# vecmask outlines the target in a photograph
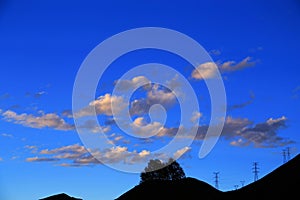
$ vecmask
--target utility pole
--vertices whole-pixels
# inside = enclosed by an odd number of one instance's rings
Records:
[[[245,187],[244,186],[245,181],[244,180],[240,181],[241,183],[241,187]]]
[[[283,160],[283,164],[286,163],[287,159],[286,161],[286,150],[284,149],[282,150]]]
[[[287,161],[291,160],[290,159],[290,147],[288,147],[286,148],[287,154]]]
[[[259,172],[258,163],[256,162],[253,163],[253,167],[252,170],[253,168],[254,177],[254,181],[257,181],[258,179],[258,174]]]
[[[219,189],[219,172],[214,172],[215,177],[214,175],[215,181],[215,188],[218,189]]]

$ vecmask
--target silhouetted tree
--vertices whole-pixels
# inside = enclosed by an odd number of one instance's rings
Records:
[[[164,163],[157,159],[148,161],[148,165],[140,175],[141,181],[140,179],[140,183],[153,180],[177,180],[182,179],[186,177],[184,172],[183,170],[177,161],[171,158],[170,158],[168,162]]]

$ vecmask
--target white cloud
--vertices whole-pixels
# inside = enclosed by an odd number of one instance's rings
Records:
[[[254,64],[256,63],[251,61],[251,57],[247,57],[245,58],[241,61],[237,63],[234,61],[230,61],[224,62],[224,63],[219,65],[219,68],[221,72],[231,72],[244,69],[245,68],[250,67],[256,65]]]
[[[93,110],[95,109],[96,114],[99,115],[103,114],[108,116],[112,116],[113,115],[112,110],[112,105],[117,105],[114,109],[113,108],[114,112],[119,113],[123,110],[128,106],[126,102],[124,101],[123,97],[119,96],[112,96],[108,93],[103,96],[98,97],[97,99],[91,102],[90,102],[88,106],[76,112],[75,111],[74,117],[80,118],[79,117],[89,116],[93,115]]]
[[[141,136],[152,136],[157,134],[163,129],[163,125],[161,123],[157,122],[145,123],[144,119],[143,117],[139,117],[135,119],[131,125],[130,125],[134,134]]]
[[[234,140],[230,142],[230,145],[235,146],[244,146],[245,142],[243,139],[239,138],[238,140]]]
[[[279,123],[283,121],[286,121],[288,119],[284,116],[281,117],[276,119],[270,118],[268,119],[266,123],[271,126],[272,125]]]
[[[192,116],[190,120],[192,121],[190,122],[195,122],[200,118],[204,115],[203,114],[197,111],[196,111],[192,113]]]
[[[31,152],[32,153],[36,153],[38,149],[38,147],[34,145],[27,145],[23,148],[30,150]]]
[[[177,150],[174,154],[174,158],[176,159],[180,157],[184,154],[191,150],[191,147],[184,147],[184,148]]]
[[[100,151],[99,149],[87,149],[83,146],[75,144],[52,149],[46,149],[39,151],[39,155],[44,157],[35,156],[26,159],[27,162],[51,162],[55,161],[56,165],[67,167],[71,167],[88,166],[97,164],[101,164],[101,162],[108,163],[116,163],[123,162],[128,164],[132,164],[142,162],[149,158],[149,156],[152,156],[150,151],[146,150],[142,150],[139,152],[135,150],[129,151],[127,147],[118,146],[114,146],[110,148],[104,149]],[[92,154],[88,153],[92,151]]]
[[[110,131],[111,129],[111,127],[109,126],[104,126],[98,125],[96,121],[94,120],[87,120],[85,121],[81,124],[81,125],[76,128],[79,129],[83,129],[91,131],[93,133],[106,133]]]
[[[246,57],[241,61],[237,63],[234,61],[227,61],[223,63],[205,62],[207,63],[200,64],[197,68],[193,70],[191,75],[193,79],[200,80],[213,78],[215,77],[218,70],[219,68],[220,73],[234,72],[235,71],[241,70],[245,68],[250,67],[255,65],[255,62],[251,61],[251,57]]]
[[[21,113],[23,114],[17,114],[16,112],[9,110],[8,110],[1,114],[3,116],[5,120],[12,122],[16,124],[20,124],[24,126],[35,128],[43,128],[47,127],[52,128],[58,130],[73,130],[75,125],[71,125],[65,122],[64,119],[60,118],[57,114],[53,113],[44,114],[43,112],[40,116],[35,116],[31,114]]]
[[[142,157],[149,156],[150,155],[150,151],[144,150],[143,150],[139,153],[137,154]]]
[[[132,90],[141,86],[144,85],[144,89],[145,87],[146,89],[150,86],[151,82],[144,76],[139,76],[135,77],[130,80],[118,80],[115,82],[116,86],[115,89],[119,91],[128,91]]]
[[[175,94],[171,91],[160,89],[158,85],[154,85],[151,90],[147,93],[147,103],[150,105],[156,104],[160,104],[167,107],[175,103],[176,98]]]
[[[38,93],[37,91],[34,95],[33,94],[34,98],[39,98],[45,94],[47,93],[44,91],[40,91]]]
[[[124,138],[122,137],[124,136],[118,136],[114,138],[114,141],[118,141]]]
[[[146,99],[138,99],[133,101],[132,101],[130,105],[130,114],[133,115],[139,115],[143,114],[148,113],[149,110],[151,106],[150,103],[149,105]]]
[[[13,138],[13,135],[12,134],[2,133],[1,136],[4,137]]]
[[[78,144],[73,144],[75,145],[62,146],[64,147],[56,148],[51,150],[45,149],[40,151],[40,154],[49,154],[47,155],[54,154],[71,153],[74,154],[84,154],[88,152],[86,148],[85,147]]]
[[[34,157],[30,157],[32,158],[27,158],[26,161],[29,162],[49,162],[58,161],[58,159],[54,158],[46,158]]]
[[[256,148],[268,148],[279,147],[295,143],[292,139],[280,137],[278,131],[286,127],[287,118],[283,116],[279,118],[270,118],[264,122],[255,124],[247,118],[235,118],[228,116],[225,121],[225,123],[221,135],[222,138],[229,140],[231,145],[238,146],[247,146],[252,145]],[[163,128],[157,136],[160,137],[166,136],[169,137],[173,137],[177,134],[179,127],[174,127],[172,128]],[[195,139],[202,141],[205,137],[208,129],[208,125],[202,125],[198,126],[198,130]],[[190,137],[189,130],[182,129],[184,133],[179,137]]]
[[[191,77],[192,75],[192,78],[199,80],[207,79],[215,77],[216,73],[218,69],[217,65],[213,62],[207,62],[200,65],[195,69],[193,71]]]

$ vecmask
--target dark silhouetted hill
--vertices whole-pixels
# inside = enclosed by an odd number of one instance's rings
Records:
[[[228,199],[232,200],[243,199],[295,199],[299,199],[300,193],[300,155],[298,155],[291,160],[257,181],[237,190],[224,192],[218,190],[206,183],[193,178],[189,178],[173,181],[153,181],[145,182],[136,186],[116,199],[117,200],[153,199],[157,200],[162,199],[175,199],[177,200],[182,199],[186,200],[197,199]]]
[[[161,199],[180,199],[180,197],[184,197],[184,199],[196,199],[200,197],[210,197],[210,199],[217,199],[221,196],[222,192],[216,189],[210,185],[206,183],[193,178],[185,178],[180,180],[161,180],[163,181],[158,180],[145,182],[138,185],[124,194],[117,198],[116,200],[123,200],[146,199],[154,199],[152,200]]]
[[[60,194],[55,195],[40,199],[41,200],[82,200],[82,199],[71,197],[64,193]]]
[[[234,192],[234,196],[241,197],[247,195],[247,197],[262,199],[268,199],[272,198],[281,199],[299,199],[300,193],[300,156],[299,154],[288,162],[282,165],[270,173],[258,180]]]

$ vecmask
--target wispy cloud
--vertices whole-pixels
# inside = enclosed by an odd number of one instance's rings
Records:
[[[174,154],[174,158],[178,158],[182,156],[191,150],[191,147],[184,147],[184,148],[177,150]]]
[[[293,88],[292,95],[293,100],[294,99],[298,99],[298,98],[300,94],[300,86],[297,86],[294,90]]]
[[[218,65],[219,68],[221,72],[232,72],[244,69],[250,67],[254,66],[255,64],[255,62],[253,61],[251,61],[251,57],[246,57],[241,61],[237,63],[234,61],[229,61],[219,64]]]
[[[250,98],[249,100],[239,104],[236,104],[228,106],[228,111],[231,111],[237,109],[243,108],[253,103],[255,98],[255,95],[252,91],[250,94]]]
[[[208,62],[201,64],[195,69],[192,72],[191,77],[197,80],[200,80],[214,78],[216,75],[218,69],[220,72],[221,73],[228,73],[244,69],[255,65],[256,64],[253,60],[252,62],[250,57],[246,57],[241,61],[237,63],[238,62],[232,61],[227,61],[222,63],[220,62]]]
[[[26,161],[29,162],[53,162],[59,160],[55,158],[51,158],[37,157],[29,157],[31,158],[27,158]]]
[[[88,120],[84,121],[81,125],[76,127],[78,131],[79,130],[82,129],[90,131],[93,133],[106,133],[110,131],[111,130],[110,126],[107,125],[105,126],[98,125],[96,121],[94,120]]]
[[[13,138],[13,135],[12,134],[2,133],[1,135],[2,137]]]
[[[4,120],[25,126],[33,128],[47,128],[45,127],[52,128],[58,130],[63,130],[65,131],[74,129],[74,125],[69,124],[63,119],[61,117],[54,113],[47,113],[49,114],[40,113],[40,115],[36,116],[29,114],[26,113],[18,114],[16,112],[9,110],[8,110],[0,114],[3,116]]]
[[[47,93],[44,91],[40,91],[33,94],[34,99],[35,98],[39,98]]]
[[[144,161],[150,157],[151,155],[150,151],[144,150],[139,152],[135,150],[130,152],[127,147],[116,146],[109,148],[101,150],[89,150],[82,146],[78,144],[74,144],[53,149],[44,149],[38,152],[39,156],[31,157],[26,159],[27,162],[54,162],[58,165],[66,167],[77,166],[89,166],[99,164],[103,164],[99,160],[106,163],[117,163],[121,162],[125,163],[130,164],[136,163]]]
[[[0,100],[4,100],[9,98],[12,96],[8,93],[3,93],[5,94],[0,95]]]
[[[210,50],[208,53],[211,55],[213,55],[217,56],[221,54],[221,51],[217,49],[212,49],[214,50]]]
[[[73,115],[72,110],[68,109],[64,110],[61,112],[61,114],[64,118],[65,117],[69,118],[73,118]]]
[[[266,121],[261,123],[255,124],[247,118],[237,118],[227,117],[225,121],[224,127],[221,134],[221,137],[229,141],[231,145],[238,146],[247,146],[252,145],[256,148],[268,148],[279,147],[295,143],[294,141],[287,138],[284,138],[278,135],[278,131],[286,127],[287,118],[283,116],[275,119],[271,118]],[[170,137],[174,137],[177,133],[179,128],[174,127],[172,128],[163,128],[158,135],[160,137],[166,136]],[[204,140],[208,129],[208,125],[203,125],[198,127],[198,130],[195,139],[200,141]],[[189,130],[184,130],[185,134],[180,137],[190,137]],[[183,129],[185,127],[179,127]]]

